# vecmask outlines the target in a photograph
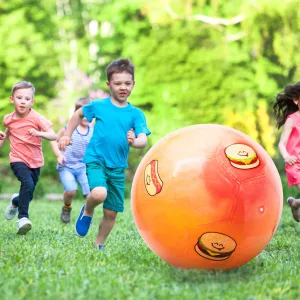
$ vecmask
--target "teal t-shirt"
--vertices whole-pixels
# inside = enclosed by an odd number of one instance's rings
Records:
[[[86,163],[98,161],[104,161],[107,168],[115,168],[128,167],[127,163],[127,159],[130,148],[127,141],[127,132],[133,127],[136,136],[141,133],[145,133],[147,135],[151,134],[147,126],[145,117],[142,111],[138,108],[133,106],[129,103],[126,107],[117,107],[111,102],[110,98],[105,98],[107,99],[96,100],[89,103],[82,108],[83,114],[90,123],[94,117],[96,120],[93,135],[87,147],[83,160]]]

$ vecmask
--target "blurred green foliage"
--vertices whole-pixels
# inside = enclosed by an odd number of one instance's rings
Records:
[[[188,125],[200,123],[217,123],[227,125],[242,131],[256,139],[272,156],[279,169],[283,174],[283,162],[278,156],[277,145],[279,133],[276,129],[271,107],[275,96],[286,84],[297,81],[300,74],[300,55],[297,42],[300,34],[299,1],[275,0],[246,1],[198,0],[154,0],[150,2],[145,0],[69,0],[29,1],[12,0],[0,2],[0,38],[2,42],[0,53],[0,68],[1,72],[0,101],[1,117],[13,109],[8,100],[11,87],[17,80],[31,80],[37,88],[35,108],[53,121],[56,131],[66,124],[72,112],[75,99],[88,94],[90,90],[107,90],[105,84],[105,68],[109,62],[120,57],[130,57],[136,66],[136,87],[129,101],[145,110],[151,133],[149,147],[169,132]],[[44,145],[46,165],[43,171],[44,176],[56,178],[55,158],[47,141]],[[132,179],[136,166],[147,150],[132,150],[129,159],[128,180]],[[2,163],[7,163],[8,148],[6,145],[0,155]]]

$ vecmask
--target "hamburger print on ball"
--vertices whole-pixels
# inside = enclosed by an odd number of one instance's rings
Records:
[[[182,268],[218,269],[230,269],[238,267],[250,261],[264,249],[272,238],[279,223],[282,211],[282,186],[278,172],[270,156],[260,145],[244,133],[225,126],[205,124],[186,127],[168,134],[151,148],[144,157],[138,167],[133,182],[131,195],[133,216],[139,233],[150,249],[163,260],[174,266]]]

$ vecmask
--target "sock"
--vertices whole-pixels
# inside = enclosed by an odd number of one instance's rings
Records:
[[[64,208],[69,209],[73,208],[72,207],[71,204],[69,205],[64,204]]]

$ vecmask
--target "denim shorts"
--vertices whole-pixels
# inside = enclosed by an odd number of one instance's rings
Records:
[[[58,171],[60,179],[64,187],[65,192],[69,192],[72,191],[77,190],[77,181],[80,185],[82,190],[82,194],[85,195],[89,194],[90,190],[86,174],[86,167],[76,168],[78,169],[73,169],[66,167],[59,167]]]
[[[86,163],[88,181],[91,190],[97,187],[105,187],[107,190],[107,197],[103,204],[103,208],[105,208],[117,212],[124,212],[124,200],[125,178],[125,168],[107,168],[103,162],[96,162]]]

